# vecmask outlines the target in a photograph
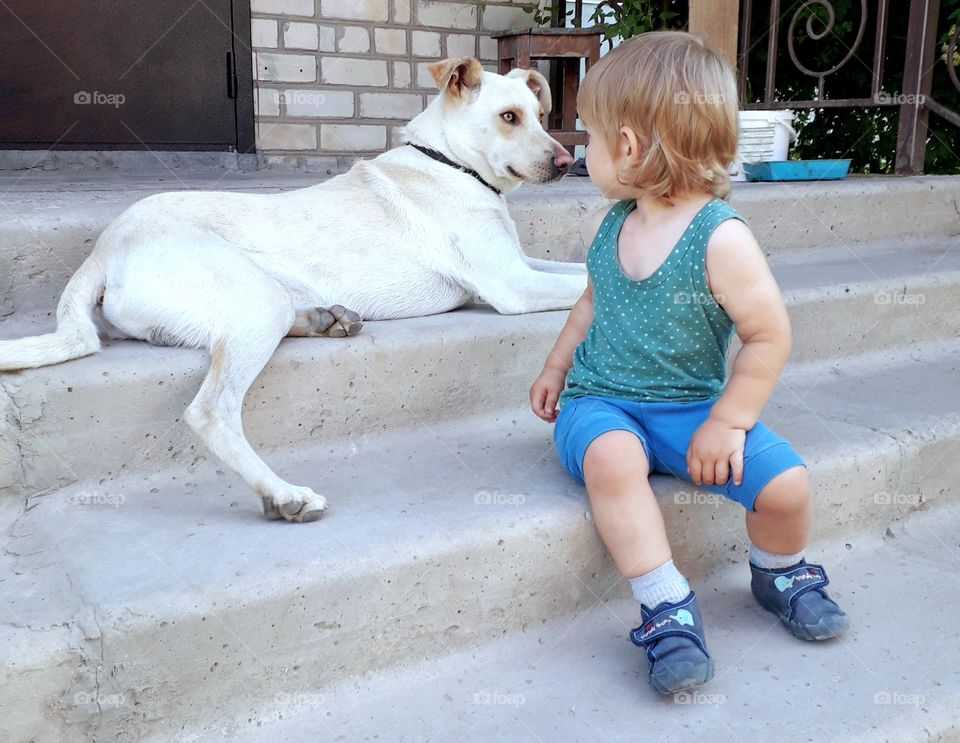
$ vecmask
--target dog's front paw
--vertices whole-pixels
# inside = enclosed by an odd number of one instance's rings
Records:
[[[304,523],[320,519],[327,508],[327,502],[325,498],[307,487],[287,485],[271,495],[261,497],[264,516],[270,520],[278,520],[283,519],[297,523]]]

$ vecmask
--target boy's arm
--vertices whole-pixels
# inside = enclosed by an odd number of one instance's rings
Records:
[[[530,393],[531,408],[537,416],[546,421],[551,422],[557,418],[556,403],[565,385],[566,375],[573,363],[573,355],[577,346],[583,339],[593,319],[593,284],[588,278],[586,290],[572,308],[567,320],[545,362],[543,369],[531,388]],[[595,213],[584,225],[580,232],[581,246],[588,246],[599,228],[607,210],[603,209]]]
[[[707,272],[711,291],[734,323],[743,347],[736,356],[732,373],[725,389],[711,411],[711,417],[747,431],[753,427],[772,392],[788,358],[792,343],[790,322],[784,301],[761,249],[749,228],[738,220],[728,220],[718,227],[708,247]]]
[[[560,371],[565,375],[572,365],[573,355],[576,348],[584,338],[594,316],[593,303],[593,286],[588,277],[587,288],[571,310],[567,320],[545,362],[544,367]]]
[[[570,314],[552,350],[548,355],[544,368],[553,368],[566,373],[572,365],[573,354],[578,344],[582,341],[593,318],[593,286],[589,278],[585,292],[571,310]],[[579,236],[581,246],[586,253],[609,209],[604,207],[591,215],[589,219],[582,221]]]
[[[784,302],[761,249],[747,226],[738,220],[727,220],[716,229],[708,245],[706,265],[710,291],[735,324],[737,334],[743,344],[735,359],[732,373],[723,392],[715,403],[707,420],[694,434],[687,455],[688,468],[695,482],[709,484],[725,482],[731,470],[735,484],[742,482],[743,446],[746,431],[753,427],[772,392],[790,353],[791,333],[789,319]]]
[[[530,401],[533,412],[540,418],[548,422],[554,422],[557,417],[556,403],[565,386],[567,372],[572,365],[574,352],[578,344],[582,341],[593,318],[593,287],[588,278],[587,288],[571,310],[566,322],[546,360],[543,368],[530,390]]]

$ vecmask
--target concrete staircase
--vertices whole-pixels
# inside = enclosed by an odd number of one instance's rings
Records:
[[[0,375],[0,645],[0,741],[286,740],[634,740],[647,734],[674,739],[960,740],[953,612],[960,597],[956,571],[960,513],[954,486],[960,467],[960,178],[855,179],[835,184],[737,186],[733,201],[752,222],[787,298],[795,330],[795,354],[763,419],[793,442],[809,463],[817,500],[810,557],[827,565],[834,595],[851,615],[852,629],[844,640],[813,646],[792,639],[749,596],[742,509],[671,479],[655,477],[676,560],[700,594],[719,677],[693,695],[662,699],[645,683],[645,660],[626,638],[639,613],[596,536],[583,493],[556,462],[549,431],[526,407],[527,391],[566,313],[502,317],[481,306],[429,318],[369,324],[352,340],[287,339],[250,393],[244,417],[250,439],[282,476],[328,495],[332,511],[318,524],[294,525],[261,521],[256,499],[234,475],[222,471],[180,420],[205,370],[201,353],[115,341],[98,356],[40,370]],[[92,178],[78,181],[47,175],[0,179],[0,315],[0,339],[51,328],[57,295],[108,219],[153,190],[212,187],[216,177]],[[581,261],[576,225],[603,201],[585,180],[568,179],[554,187],[517,192],[510,199],[522,241],[531,255]],[[271,191],[305,185],[304,178],[252,175],[227,177],[215,187]]]

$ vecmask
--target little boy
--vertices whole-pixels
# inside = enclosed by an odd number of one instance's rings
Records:
[[[642,625],[631,632],[632,641],[646,650],[651,684],[665,694],[705,683],[715,674],[695,596],[673,562],[661,513],[647,479],[651,471],[674,474],[741,503],[746,509],[752,592],[761,606],[777,615],[793,635],[810,641],[839,636],[848,626],[846,615],[823,589],[829,583],[824,568],[804,561],[812,498],[804,464],[790,444],[757,420],[791,351],[791,331],[785,305],[759,246],[740,215],[723,200],[730,192],[728,169],[737,149],[737,93],[732,71],[715,52],[689,33],[657,32],[627,40],[591,68],[578,94],[578,112],[590,139],[585,155],[590,178],[605,196],[620,200],[591,224],[587,290],[574,307],[530,394],[534,413],[555,424],[554,438],[561,461],[575,479],[585,484],[597,530],[641,606]],[[726,381],[726,352],[734,329],[744,344]]]

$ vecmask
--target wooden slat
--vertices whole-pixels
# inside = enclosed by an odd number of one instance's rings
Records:
[[[583,145],[587,145],[588,135],[584,132],[576,131],[576,132],[552,130],[548,130],[548,134],[556,140],[560,144],[566,146]]]
[[[737,47],[739,23],[739,12],[740,0],[689,0],[689,31],[702,38],[724,56],[724,57],[735,70],[737,62]]]

